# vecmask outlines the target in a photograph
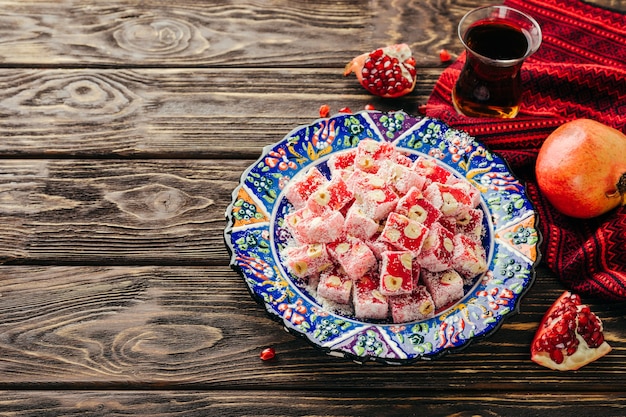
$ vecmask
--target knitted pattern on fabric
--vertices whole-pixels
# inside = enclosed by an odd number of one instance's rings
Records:
[[[545,138],[558,126],[570,120],[581,118],[593,119],[626,133],[626,15],[587,4],[579,0],[506,0],[504,4],[526,13],[535,18],[542,28],[543,40],[539,50],[525,61],[521,72],[523,91],[520,112],[515,119],[474,118],[458,115],[451,102],[451,91],[465,61],[465,52],[442,73],[427,103],[420,110],[428,116],[440,119],[454,127],[468,132],[504,158],[519,178],[526,183],[528,196],[535,205],[540,219],[539,226],[543,236],[542,250],[543,260],[565,285],[576,292],[600,297],[609,300],[626,300],[626,207],[621,207],[601,217],[589,220],[574,219],[559,214],[541,194],[534,179],[534,167],[538,151]]]

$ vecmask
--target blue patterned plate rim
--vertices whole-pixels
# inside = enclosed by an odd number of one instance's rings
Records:
[[[264,148],[259,159],[244,171],[226,212],[227,225],[224,231],[225,242],[231,256],[230,266],[240,274],[252,296],[270,315],[292,333],[303,338],[327,354],[344,357],[360,363],[375,361],[390,364],[409,364],[421,359],[433,359],[468,346],[472,342],[487,337],[498,329],[506,317],[518,312],[521,299],[534,282],[536,266],[540,260],[541,235],[538,226],[538,216],[526,194],[525,188],[512,173],[506,161],[465,132],[450,127],[438,119],[410,115],[405,112],[360,111],[356,113],[343,113],[316,120],[312,124],[296,127],[280,141]],[[364,322],[321,305],[286,272],[278,254],[280,246],[286,238],[282,221],[290,206],[282,192],[290,179],[314,165],[324,171],[325,164],[331,154],[356,147],[365,138],[391,142],[412,158],[422,155],[432,158],[455,175],[465,178],[479,189],[488,231],[484,243],[488,252],[489,271],[477,277],[462,299],[453,306],[429,319],[407,323]]]

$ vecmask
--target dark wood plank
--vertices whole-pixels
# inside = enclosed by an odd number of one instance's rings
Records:
[[[150,160],[133,161],[112,160],[0,160],[0,250],[0,258],[6,262],[68,264],[216,264],[227,265],[229,257],[224,243],[223,232],[226,225],[224,213],[242,171],[253,161],[239,160]]]
[[[389,100],[377,98],[367,93],[354,77],[345,78],[340,68],[330,69],[233,70],[55,70],[0,69],[0,157],[71,157],[218,158],[257,158],[263,146],[278,141],[297,126],[311,123],[319,117],[319,106],[329,104],[334,114],[346,106],[357,112],[369,103],[379,110],[403,110],[416,115],[420,104],[425,104],[442,69],[420,70],[416,91],[401,99]]]
[[[317,416],[334,417],[357,416],[376,416],[399,417],[426,415],[434,417],[513,416],[518,417],[530,416],[569,417],[574,415],[603,417],[608,416],[621,416],[626,414],[626,400],[617,394],[581,394],[565,392],[543,393],[538,392],[518,393],[490,393],[478,396],[471,392],[458,394],[448,392],[436,393],[345,392],[309,391],[297,391],[288,389],[283,391],[221,391],[217,392],[125,391],[100,392],[86,391],[38,391],[22,392],[8,391],[0,392],[0,411],[5,417],[140,416],[175,416],[198,417],[213,416],[228,417],[255,416],[285,416],[294,417]]]
[[[405,366],[389,366],[373,363],[358,365],[347,360],[325,355],[300,338],[283,331],[249,295],[243,281],[227,267],[17,267],[2,266],[0,270],[1,291],[0,316],[0,389],[110,389],[181,388],[212,389],[315,390],[340,389],[419,393],[431,390],[483,390],[488,393],[498,390],[513,392],[540,390],[551,391],[626,392],[626,362],[622,342],[626,337],[626,306],[586,300],[604,321],[607,341],[615,347],[609,355],[575,372],[556,372],[542,368],[529,360],[529,348],[533,334],[548,305],[563,291],[553,276],[542,269],[536,282],[522,302],[520,313],[509,318],[495,334],[460,351],[433,361],[421,361]],[[274,346],[278,356],[270,362],[260,361],[259,352],[267,346]]]
[[[218,66],[223,67],[341,67],[353,56],[391,43],[406,42],[419,53],[418,63],[434,65],[438,62],[437,49],[456,45],[454,26],[468,9],[485,3],[486,1],[440,2],[432,0],[416,2],[402,1],[384,5],[372,2],[319,0],[314,2],[270,1],[215,1],[189,0],[172,2],[110,1],[103,3],[80,0],[60,2],[53,1],[3,1],[3,42],[2,65],[83,67],[87,66],[166,67]]]

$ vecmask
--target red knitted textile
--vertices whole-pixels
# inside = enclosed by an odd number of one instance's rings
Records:
[[[587,4],[579,0],[507,0],[503,3],[535,17],[542,29],[543,39],[540,49],[526,61],[522,69],[523,96],[520,112],[516,118],[510,120],[465,117],[456,113],[451,102],[451,92],[465,59],[464,53],[440,77],[427,104],[420,109],[427,115],[440,119],[454,127],[468,132],[506,159],[517,176],[526,183],[529,197],[537,208],[543,239],[542,250],[543,260],[567,287],[579,293],[596,296],[609,300],[626,300],[626,206],[601,217],[587,221],[569,218],[556,212],[540,193],[534,179],[534,165],[538,151],[544,139],[558,126],[569,120],[580,118],[593,119],[626,132],[626,15]]]

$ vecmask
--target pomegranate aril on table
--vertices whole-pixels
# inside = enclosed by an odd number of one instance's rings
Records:
[[[270,347],[262,350],[262,352],[260,354],[260,359],[264,361],[270,360],[274,358],[276,355],[275,349]]]
[[[478,191],[469,182],[448,173],[435,162],[422,157],[415,163],[390,143],[364,139],[355,148],[334,154],[328,159],[329,178],[319,179],[321,170],[314,167],[291,180],[284,192],[294,209],[285,216],[285,225],[291,236],[281,254],[285,268],[325,306],[334,306],[363,320],[387,319],[396,323],[432,317],[436,311],[450,306],[464,297],[464,285],[471,285],[476,277],[487,270],[486,252],[481,241],[485,232]],[[312,189],[304,191],[310,184]]]

